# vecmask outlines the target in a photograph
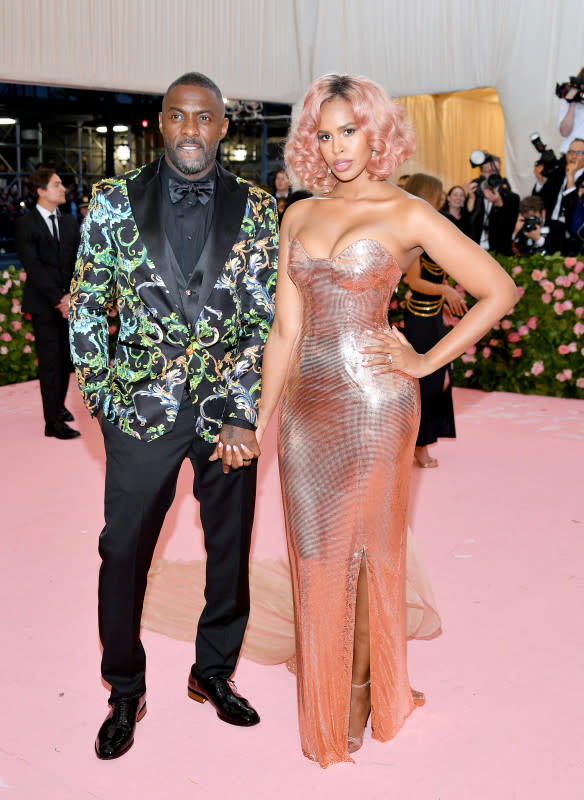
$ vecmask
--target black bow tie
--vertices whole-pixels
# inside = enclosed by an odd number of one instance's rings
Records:
[[[204,205],[209,201],[213,193],[214,187],[214,180],[209,178],[191,182],[180,181],[171,177],[168,182],[170,198],[172,203],[176,203],[183,199],[188,194],[192,192],[200,202]]]

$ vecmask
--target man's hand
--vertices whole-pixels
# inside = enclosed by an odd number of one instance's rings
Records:
[[[494,206],[499,207],[503,207],[503,200],[500,195],[498,191],[486,185],[483,188],[483,192],[484,196],[488,201],[492,202]]]
[[[535,243],[539,241],[541,237],[541,225],[536,225],[534,229],[528,232],[524,231],[524,235]]]
[[[255,435],[255,431],[230,425],[223,425],[220,433],[216,438],[216,446],[209,459],[210,461],[221,460],[223,472],[227,474],[232,469],[236,469],[250,465],[253,459],[259,457],[261,451]]]
[[[547,177],[542,174],[545,168],[543,164],[537,164],[534,166],[533,173],[539,185],[543,185],[547,180]]]
[[[66,293],[55,307],[61,314],[64,319],[68,319],[69,311],[70,299],[70,295]]]

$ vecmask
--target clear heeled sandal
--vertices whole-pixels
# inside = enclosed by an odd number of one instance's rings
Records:
[[[357,737],[349,735],[348,738],[348,752],[353,753],[359,750],[362,746],[364,732],[370,712],[369,713],[365,721],[361,734]],[[357,684],[351,683],[351,689],[362,689],[370,687],[371,682],[369,678],[364,684]]]

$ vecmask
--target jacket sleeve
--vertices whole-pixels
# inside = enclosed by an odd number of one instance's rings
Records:
[[[56,268],[50,268],[43,260],[41,256],[43,246],[40,236],[34,228],[28,215],[17,221],[15,235],[17,252],[21,263],[26,273],[28,282],[47,299],[51,306],[56,307],[63,296],[63,287],[59,285],[58,279],[59,275]]]
[[[261,392],[261,369],[264,346],[273,321],[278,252],[278,232],[276,202],[272,197],[263,192],[261,197],[250,195],[250,217],[256,221],[255,234],[248,253],[247,268],[239,275],[238,288],[239,318],[238,345],[234,352],[232,363],[226,375],[227,385],[227,398],[223,420],[225,424],[255,429],[257,420],[257,406]]]
[[[111,372],[109,364],[109,336],[108,313],[114,306],[116,298],[116,276],[117,250],[114,243],[112,228],[113,217],[108,197],[111,188],[102,183],[94,186],[91,203],[83,227],[80,245],[70,290],[70,313],[69,318],[71,354],[79,387],[88,410],[93,416],[104,406],[109,398],[109,391]]]

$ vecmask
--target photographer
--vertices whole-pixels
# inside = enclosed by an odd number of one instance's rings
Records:
[[[519,213],[513,236],[513,252],[518,255],[530,255],[534,253],[546,254],[551,251],[546,247],[550,230],[545,225],[545,211],[542,198],[536,195],[523,198],[520,202]]]
[[[539,195],[543,201],[550,228],[550,235],[553,239],[553,250],[559,250],[565,255],[571,254],[575,247],[580,249],[581,243],[575,240],[571,230],[574,226],[573,217],[579,203],[578,192],[584,181],[584,139],[575,138],[570,141],[569,148],[565,155],[565,166],[553,170],[546,176],[544,172],[544,166],[538,162],[534,168],[536,183],[533,189],[533,194]],[[548,240],[548,246],[552,247],[552,242]]]
[[[570,146],[571,140],[577,137],[584,137],[584,68],[582,68],[577,76],[571,78],[569,82],[557,86],[556,93],[561,99],[561,105],[558,120],[558,128],[562,138],[561,152],[566,153]]]
[[[480,176],[467,186],[468,192],[466,207],[470,215],[470,237],[485,249],[507,255],[512,254],[512,238],[519,207],[519,196],[511,191],[508,181],[500,176],[500,159],[496,156],[476,150],[471,153],[471,165],[480,167]]]

